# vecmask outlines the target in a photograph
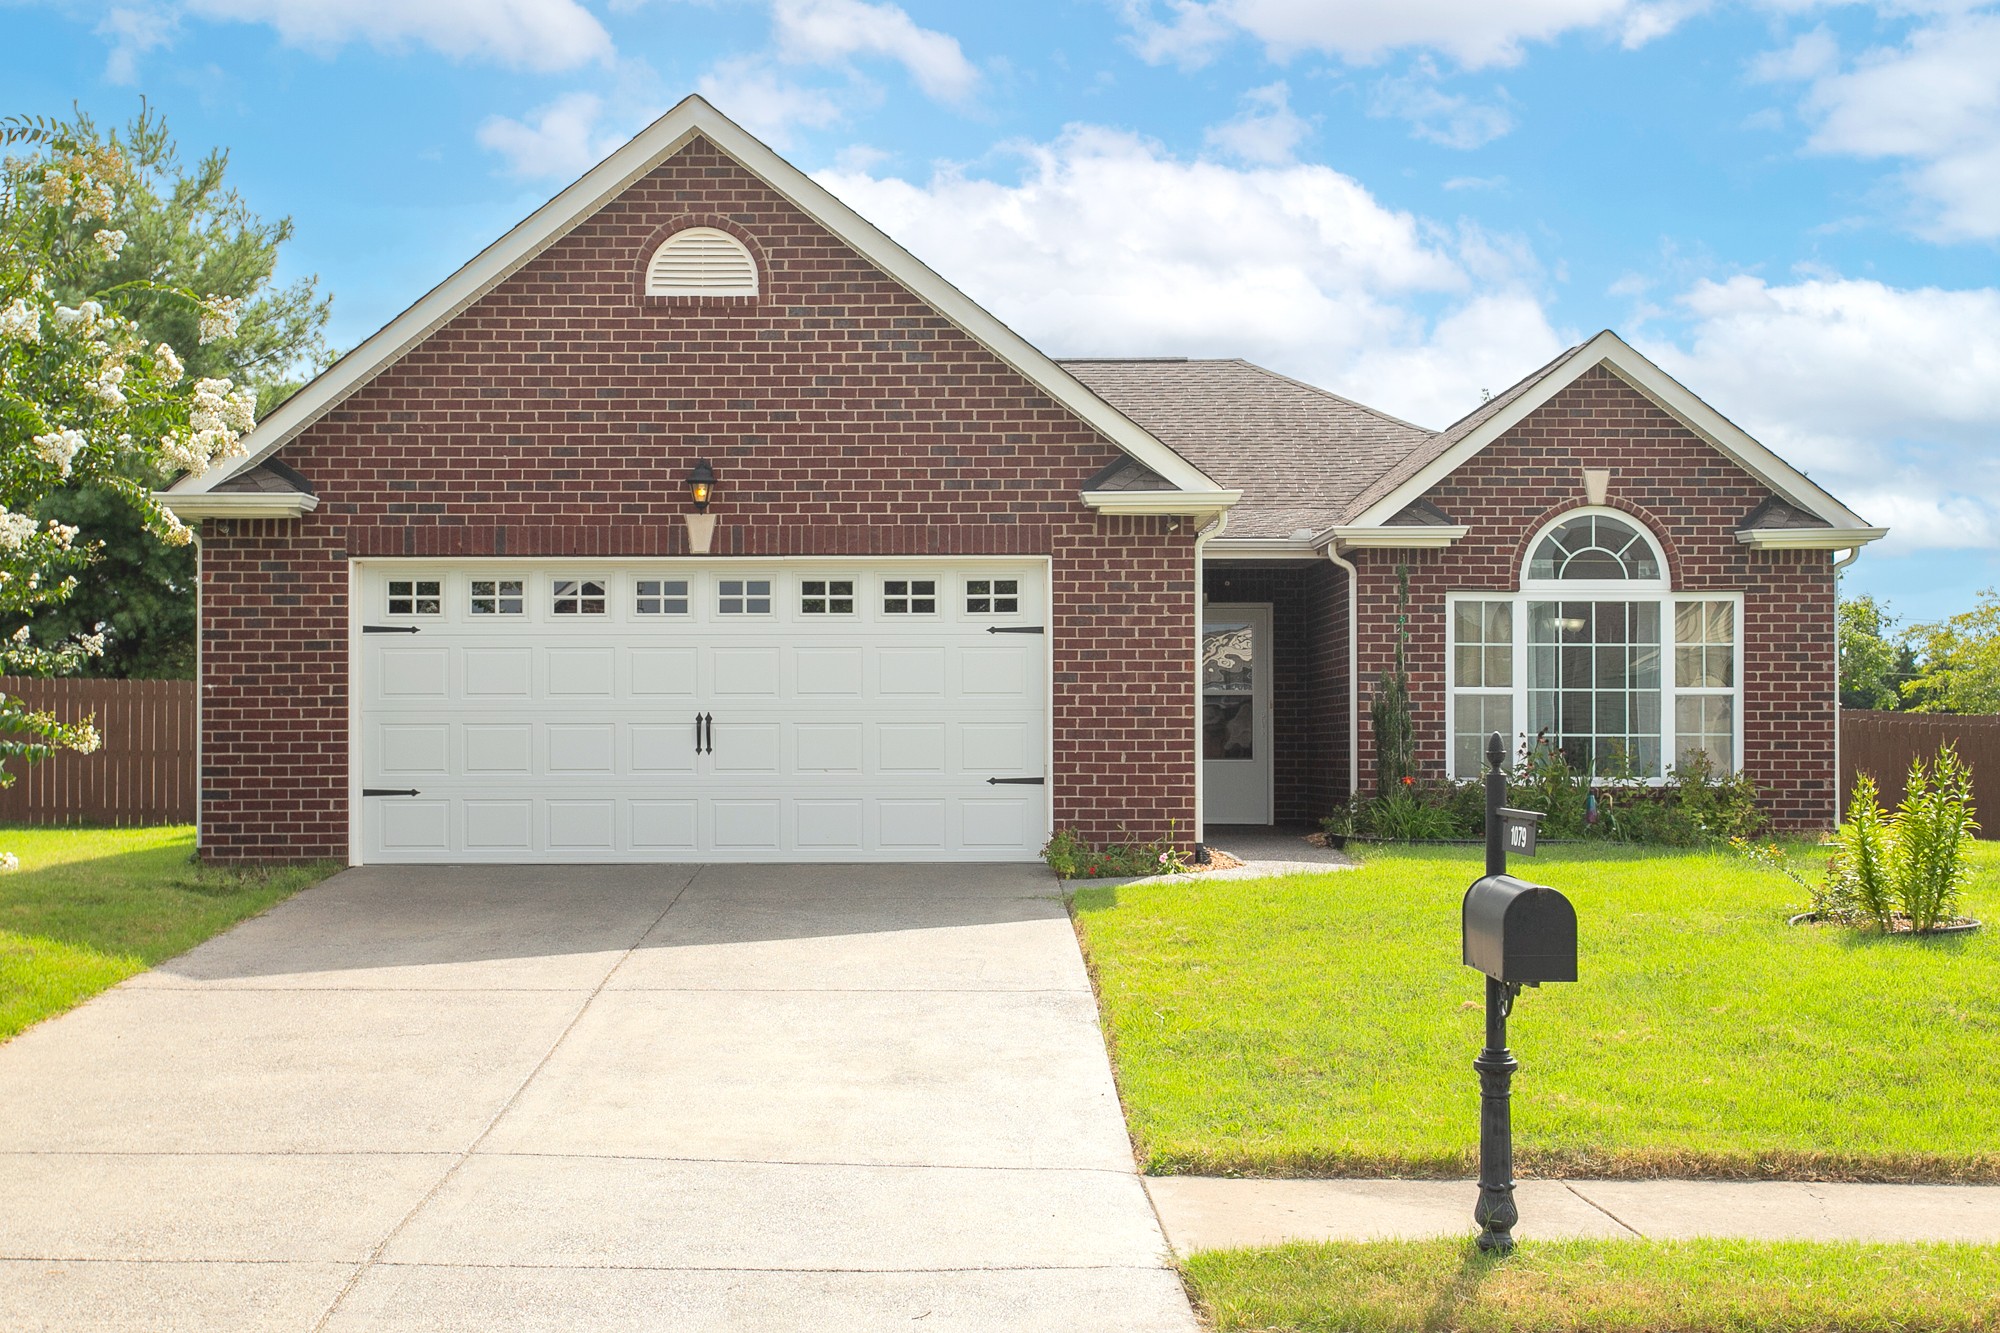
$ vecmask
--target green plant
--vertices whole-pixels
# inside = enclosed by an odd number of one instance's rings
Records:
[[[1967,855],[1977,826],[1971,804],[1971,772],[1949,744],[1941,747],[1928,769],[1921,759],[1913,760],[1906,784],[1906,794],[1890,825],[1894,846],[1893,861],[1897,900],[1913,931],[1926,932],[1956,919],[1958,902],[1968,875]]]
[[[1588,776],[1573,772],[1563,751],[1544,735],[1523,743],[1506,793],[1509,806],[1540,811],[1545,815],[1540,832],[1543,837],[1575,838],[1584,836],[1590,785]]]
[[[1369,808],[1369,823],[1375,836],[1398,841],[1433,841],[1453,838],[1457,833],[1450,809],[1426,800],[1414,790],[1406,789],[1374,801]]]
[[[1409,574],[1407,565],[1398,565],[1398,601],[1392,667],[1381,676],[1370,706],[1376,753],[1376,770],[1379,798],[1391,797],[1416,775],[1415,740],[1407,668],[1409,592]]]
[[[1071,829],[1059,827],[1042,850],[1042,857],[1058,878],[1066,880],[1081,877],[1081,871],[1090,853],[1089,846]]]
[[[1059,829],[1044,847],[1042,857],[1058,877],[1065,880],[1113,877],[1136,877],[1185,873],[1191,868],[1186,853],[1182,852],[1176,842],[1177,821],[1170,821],[1165,838],[1146,843],[1130,842],[1111,843],[1094,848],[1072,829]]]
[[[1829,885],[1825,893],[1830,908],[1845,909],[1845,914],[1831,919],[1852,921],[1864,917],[1885,931],[1890,928],[1894,899],[1891,860],[1891,827],[1878,802],[1878,787],[1870,775],[1859,774],[1848,805],[1848,818],[1835,832],[1835,854],[1828,870]]]

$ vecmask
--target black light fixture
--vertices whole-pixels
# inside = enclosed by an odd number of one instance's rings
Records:
[[[697,513],[706,513],[712,494],[716,478],[712,468],[708,461],[702,459],[695,464],[687,480],[689,492]]]

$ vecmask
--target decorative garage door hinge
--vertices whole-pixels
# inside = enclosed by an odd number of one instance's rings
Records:
[[[418,796],[421,792],[417,789],[396,789],[364,788],[361,794],[365,797],[398,796]]]
[[[1011,633],[1016,634],[1033,634],[1040,635],[1046,632],[1045,627],[1037,624],[1032,626],[994,626],[988,627],[987,632],[991,634]]]
[[[994,777],[987,779],[988,785],[1045,785],[1045,778],[1041,776],[1033,777]]]
[[[386,633],[404,633],[413,634],[421,632],[421,627],[413,625],[407,626],[393,626],[365,625],[361,628],[363,633],[371,634]]]

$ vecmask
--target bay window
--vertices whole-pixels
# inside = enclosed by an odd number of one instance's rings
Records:
[[[1449,752],[1453,776],[1464,780],[1482,775],[1485,736],[1499,730],[1516,753],[1529,740],[1562,750],[1572,769],[1601,778],[1628,777],[1657,781],[1699,751],[1720,772],[1736,769],[1740,727],[1740,595],[1674,593],[1662,555],[1648,533],[1617,511],[1592,509],[1569,513],[1536,536],[1519,593],[1463,593],[1449,597],[1447,667]]]

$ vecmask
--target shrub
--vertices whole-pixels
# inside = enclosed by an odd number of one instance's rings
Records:
[[[1822,895],[1828,920],[1847,921],[1866,918],[1884,930],[1889,929],[1894,907],[1894,888],[1891,877],[1890,826],[1879,804],[1877,785],[1869,774],[1859,774],[1848,805],[1848,819],[1835,831],[1835,853],[1827,873],[1828,887]],[[1823,906],[1816,900],[1812,909],[1818,914]]]
[[[1449,839],[1459,835],[1450,808],[1429,800],[1414,790],[1406,789],[1370,803],[1368,810],[1369,829],[1375,836],[1400,841],[1427,841]]]

